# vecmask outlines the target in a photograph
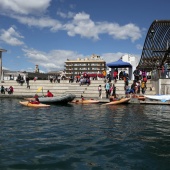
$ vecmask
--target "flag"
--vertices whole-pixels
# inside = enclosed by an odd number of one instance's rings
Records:
[[[40,86],[37,90],[37,92],[41,92],[43,88],[41,87]]]

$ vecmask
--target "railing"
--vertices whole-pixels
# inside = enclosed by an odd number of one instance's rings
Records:
[[[162,79],[170,79],[170,70],[169,70],[162,72],[162,70],[160,70],[156,69],[152,71],[151,74],[151,79],[155,81],[155,80]]]

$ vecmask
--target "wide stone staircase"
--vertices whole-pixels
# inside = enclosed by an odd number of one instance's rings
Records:
[[[74,82],[70,84],[68,80],[61,80],[60,83],[50,83],[50,81],[48,80],[39,80],[35,81],[31,80],[29,84],[30,84],[30,90],[27,86],[25,82],[22,86],[19,84],[14,80],[6,80],[5,82],[1,83],[0,84],[1,86],[2,84],[5,88],[9,88],[9,86],[13,86],[14,87],[14,91],[13,96],[23,97],[28,96],[33,96],[37,93],[39,96],[44,95],[46,94],[47,90],[50,90],[54,95],[55,96],[61,95],[65,93],[70,93],[75,94],[77,98],[80,98],[81,94],[82,95],[87,98],[98,98],[98,86],[101,85],[102,89],[102,97],[105,98],[106,98],[105,90],[104,85],[105,87],[105,84],[103,80],[91,80],[91,84],[89,86],[85,85],[80,86],[79,83]],[[125,93],[124,88],[124,81],[119,79],[115,85],[116,87],[116,94],[118,94],[120,96],[124,96]],[[150,91],[150,87],[152,87],[150,80],[148,80],[146,94],[148,94],[153,95],[157,93],[154,90]],[[37,91],[41,86],[42,88],[43,89],[39,91],[41,92],[37,92]],[[130,86],[132,83],[132,81],[130,81],[129,84]],[[7,93],[7,91],[5,95],[9,95]]]

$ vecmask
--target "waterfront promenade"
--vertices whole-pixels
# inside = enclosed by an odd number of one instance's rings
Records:
[[[91,80],[91,84],[89,86],[85,85],[80,86],[79,83],[73,82],[74,83],[69,83],[69,80],[61,80],[60,83],[52,83],[48,80],[39,80],[33,81],[35,80],[30,80],[30,90],[27,86],[25,82],[22,86],[19,84],[14,80],[7,80],[2,83],[0,83],[1,86],[2,84],[5,88],[9,88],[9,86],[13,86],[14,88],[14,93],[11,95],[10,95],[6,92],[5,96],[1,94],[0,97],[7,97],[18,98],[31,97],[35,95],[36,93],[40,96],[45,95],[48,89],[49,90],[55,95],[53,96],[58,96],[63,94],[66,93],[71,93],[76,95],[76,98],[80,98],[81,94],[82,95],[86,98],[91,99],[89,98],[98,99],[98,86],[101,85],[102,89],[102,99],[99,100],[104,100],[108,101],[108,99],[106,99],[105,89],[104,87],[105,85],[104,80]],[[120,95],[118,96],[120,97],[124,96],[125,92],[124,91],[124,81],[122,80],[118,80],[116,84],[116,94]],[[152,85],[150,82],[150,80],[148,80],[146,94],[155,94],[155,91],[150,91],[150,87],[152,87]],[[42,90],[38,92],[37,91],[41,86],[42,88]],[[130,81],[129,84],[130,86],[132,83],[132,81]]]

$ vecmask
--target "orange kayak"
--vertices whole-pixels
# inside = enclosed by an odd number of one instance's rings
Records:
[[[49,107],[50,105],[43,104],[41,103],[37,104],[33,104],[27,101],[23,101],[23,102],[20,101],[19,103],[22,105],[29,107],[41,108],[44,107]]]
[[[122,98],[122,99],[115,101],[113,101],[102,105],[114,105],[128,103],[130,100],[130,98]]]
[[[139,100],[143,100],[144,102],[145,98],[144,96],[135,96],[135,98],[137,98]]]

